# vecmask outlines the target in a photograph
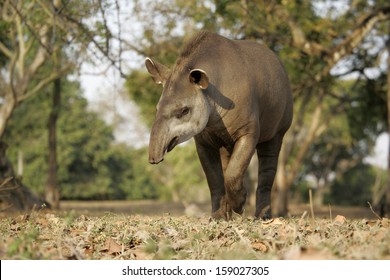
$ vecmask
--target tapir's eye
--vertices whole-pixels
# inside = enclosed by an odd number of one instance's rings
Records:
[[[184,107],[182,108],[178,111],[178,112],[176,116],[178,117],[176,118],[181,118],[186,115],[190,112],[190,109],[188,107]]]

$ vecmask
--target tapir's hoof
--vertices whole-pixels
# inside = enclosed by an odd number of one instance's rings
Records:
[[[270,205],[267,205],[267,206],[260,208],[262,207],[257,208],[255,215],[255,220],[260,220],[260,219],[264,221],[272,219],[271,209]]]
[[[255,220],[260,220],[264,221],[271,220],[272,218],[271,214],[269,213],[265,213],[265,214],[261,216],[259,215],[260,216],[255,216],[254,220],[257,221]]]
[[[212,219],[217,220],[223,220],[228,221],[230,220],[232,216],[232,212],[230,211],[224,211],[224,209],[220,208],[220,209],[212,213]]]
[[[242,206],[239,207],[233,210],[234,212],[240,215],[242,215],[245,211],[244,207]]]

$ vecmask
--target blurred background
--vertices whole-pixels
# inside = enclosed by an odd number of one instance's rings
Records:
[[[388,179],[388,143],[390,96],[389,88],[390,8],[388,1],[318,1],[198,0],[194,1],[174,0],[164,1],[88,0],[82,1],[60,0],[2,0],[0,7],[0,211],[27,209],[44,203],[52,208],[75,207],[74,201],[92,202],[99,207],[99,201],[133,200],[134,205],[156,205],[156,214],[166,205],[181,205],[186,209],[209,204],[209,191],[192,141],[174,149],[159,166],[149,166],[147,158],[149,131],[162,89],[154,84],[144,67],[144,57],[151,57],[168,66],[173,65],[184,43],[199,30],[210,30],[232,39],[254,40],[271,48],[282,60],[288,72],[294,96],[294,121],[284,141],[273,191],[273,215],[287,215],[295,205],[307,204],[311,192],[313,206],[318,207],[332,205],[369,207],[368,201],[379,215],[385,215],[386,205],[390,211],[390,195]],[[254,205],[253,191],[257,183],[257,161],[253,158],[245,181],[250,191],[249,207]]]

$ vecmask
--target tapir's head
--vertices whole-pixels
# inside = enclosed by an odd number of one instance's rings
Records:
[[[163,160],[165,154],[170,151],[178,144],[188,140],[203,130],[207,124],[210,113],[210,107],[204,92],[207,88],[209,83],[208,77],[205,71],[201,69],[187,69],[176,67],[172,71],[163,65],[147,57],[145,61],[146,68],[156,83],[163,85],[163,91],[160,99],[157,105],[157,111],[155,121],[152,127],[149,146],[149,163],[156,164]]]

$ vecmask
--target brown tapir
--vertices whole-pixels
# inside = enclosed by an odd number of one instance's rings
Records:
[[[149,147],[149,163],[156,164],[162,161],[166,153],[171,151],[176,145],[194,137],[198,154],[210,188],[212,207],[212,217],[230,219],[232,211],[241,214],[246,198],[246,190],[243,185],[243,176],[256,149],[259,158],[258,185],[256,195],[256,218],[271,218],[270,197],[277,166],[278,157],[284,135],[292,123],[292,110],[293,102],[287,75],[282,64],[274,53],[266,47],[253,41],[237,40],[230,40],[214,33],[203,31],[196,35],[187,43],[172,70],[148,57],[145,61],[146,67],[156,83],[163,85],[163,91],[157,106],[156,118],[151,131]]]

